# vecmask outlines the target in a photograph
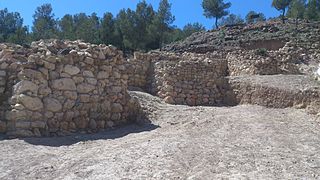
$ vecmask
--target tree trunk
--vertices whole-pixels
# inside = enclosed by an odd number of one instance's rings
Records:
[[[218,29],[218,18],[216,18],[215,23],[216,29]]]
[[[282,19],[283,23],[284,25],[285,23],[285,9],[283,9]]]

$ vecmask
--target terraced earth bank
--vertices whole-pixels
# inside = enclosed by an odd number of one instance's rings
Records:
[[[135,124],[126,126],[122,128],[90,135],[75,135],[66,137],[48,138],[35,138],[4,140],[0,141],[1,152],[6,152],[0,158],[0,179],[225,179],[312,179],[320,179],[320,141],[319,122],[315,116],[308,114],[304,111],[291,108],[281,109],[272,109],[254,105],[242,105],[231,107],[191,107],[179,105],[169,105],[154,96],[139,92],[130,92],[131,95],[138,98],[150,122],[139,125]]]

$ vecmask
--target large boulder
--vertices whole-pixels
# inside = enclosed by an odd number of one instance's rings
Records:
[[[80,71],[80,69],[78,67],[70,65],[66,65],[64,68],[64,72],[68,73],[70,75],[75,75],[79,73]]]
[[[14,94],[21,94],[25,92],[29,91],[35,94],[37,94],[39,87],[39,86],[32,82],[30,81],[24,80],[22,81],[21,81],[14,85]]]
[[[23,107],[25,107],[30,110],[35,111],[39,110],[43,108],[43,104],[40,98],[36,97],[32,97],[22,94],[21,93],[18,97],[18,101],[25,106]]]
[[[58,112],[62,110],[62,106],[60,102],[56,99],[48,97],[46,98],[44,98],[43,103],[44,101],[44,105],[46,109],[47,110],[53,112]]]

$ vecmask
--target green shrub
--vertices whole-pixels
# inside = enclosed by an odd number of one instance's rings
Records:
[[[267,56],[268,54],[268,53],[267,49],[263,48],[258,48],[260,49],[256,49],[255,54],[258,55],[263,56]]]

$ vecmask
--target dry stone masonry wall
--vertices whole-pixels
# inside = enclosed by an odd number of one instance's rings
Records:
[[[233,51],[228,53],[226,57],[228,64],[229,71],[231,76],[248,75],[264,75],[287,74],[297,74],[301,73],[299,67],[300,62],[306,61],[308,59],[307,55],[303,53],[303,49],[295,47],[292,42],[288,42],[285,46],[280,49],[275,51],[273,50],[260,49],[244,51],[240,50]]]
[[[128,73],[129,78],[128,83],[129,89],[132,88],[139,88],[142,90],[146,91],[149,87],[148,85],[150,77],[149,77],[152,73],[150,68],[151,66],[151,62],[152,56],[148,56],[143,53],[136,52],[135,54],[134,52],[134,57],[127,60],[127,63],[125,64],[126,68],[126,72]]]
[[[223,97],[225,78],[224,78],[227,74],[227,61],[219,58],[221,54],[200,55],[202,54],[186,53],[182,54],[159,52],[153,52],[145,54],[141,53],[136,53],[134,58],[128,66],[135,69],[141,69],[137,74],[129,74],[129,81],[132,86],[143,88],[144,87],[150,93],[158,96],[164,99],[167,103],[174,104],[183,104],[192,106],[201,105],[216,105],[222,102]],[[140,64],[144,64],[143,69]]]
[[[215,59],[205,55],[197,55],[189,53],[185,53],[180,56],[168,55],[175,60],[165,60],[159,61],[154,64],[154,78],[152,82],[152,88],[151,92],[164,99],[167,103],[176,104],[183,104],[192,106],[201,105],[216,105],[221,103],[223,98],[223,91],[224,77],[226,76],[227,64],[225,60]]]
[[[76,42],[62,41],[55,40],[46,42],[42,41],[32,43],[31,48],[2,44],[0,53],[1,83],[2,96],[0,130],[10,136],[39,136],[62,135],[78,131],[87,131],[92,132],[124,123],[129,119],[130,109],[134,103],[127,92],[127,83],[128,77],[124,63],[123,54],[113,47],[102,45],[93,45],[77,41]]]

